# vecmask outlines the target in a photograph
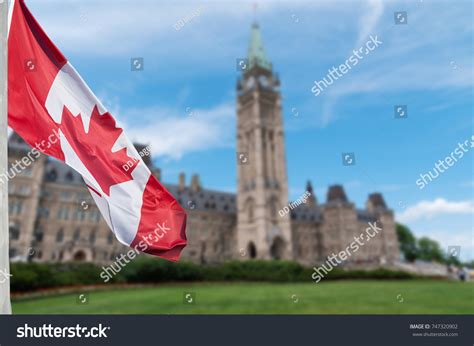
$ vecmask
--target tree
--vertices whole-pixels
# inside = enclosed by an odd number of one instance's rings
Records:
[[[423,237],[418,240],[417,244],[418,250],[418,258],[423,260],[430,261],[435,261],[445,263],[446,259],[440,246],[437,242],[433,240],[426,237]]]
[[[464,263],[464,267],[465,266],[471,269],[474,269],[474,260],[472,260],[472,261]]]
[[[397,223],[396,226],[397,235],[400,246],[400,250],[403,254],[406,260],[412,262],[417,259],[417,249],[416,238],[408,227],[404,225]]]

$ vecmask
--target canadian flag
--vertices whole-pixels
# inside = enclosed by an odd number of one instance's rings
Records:
[[[186,213],[174,198],[157,180],[151,173],[132,144],[111,115],[96,97],[77,72],[47,36],[22,0],[13,0],[9,9],[8,56],[8,125],[29,144],[39,151],[63,161],[81,174],[105,220],[119,241],[138,250],[176,262],[186,244]]]

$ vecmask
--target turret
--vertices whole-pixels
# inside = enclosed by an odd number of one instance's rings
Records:
[[[307,193],[309,193],[310,194],[307,201],[308,206],[309,206],[313,207],[317,205],[316,197],[314,191],[313,192],[313,187],[311,181],[308,180],[307,182],[306,189]]]

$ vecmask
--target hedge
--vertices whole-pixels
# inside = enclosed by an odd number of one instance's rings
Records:
[[[127,264],[109,283],[149,283],[195,281],[249,281],[272,282],[312,282],[313,269],[294,262],[284,261],[233,261],[217,265],[200,265],[188,262],[174,263],[149,257],[142,256]],[[12,292],[31,291],[46,288],[81,285],[105,284],[100,275],[102,269],[99,265],[88,263],[11,263],[11,288]],[[385,269],[365,270],[346,270],[339,268],[335,268],[325,276],[324,280],[359,279],[409,279],[417,277],[409,273]]]

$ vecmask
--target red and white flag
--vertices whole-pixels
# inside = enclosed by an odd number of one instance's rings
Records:
[[[74,68],[47,36],[22,0],[13,0],[9,12],[8,55],[8,125],[29,144],[45,154],[61,160],[81,174],[105,220],[119,241],[138,250],[176,262],[186,244],[186,213],[179,204],[151,173],[132,144],[111,115],[96,97]],[[124,169],[128,162],[134,162],[129,169]],[[59,140],[55,140],[54,133],[59,134]]]

